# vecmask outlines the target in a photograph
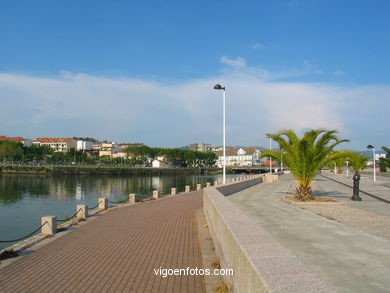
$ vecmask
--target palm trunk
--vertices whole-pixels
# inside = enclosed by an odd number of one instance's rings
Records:
[[[306,187],[302,186],[299,186],[296,190],[296,196],[299,200],[306,201],[314,199],[313,194],[312,196],[312,191],[310,186]]]

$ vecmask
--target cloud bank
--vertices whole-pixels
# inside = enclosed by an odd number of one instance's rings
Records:
[[[154,146],[181,146],[196,142],[205,142],[217,145],[221,145],[222,117],[222,93],[212,89],[215,82],[226,86],[227,108],[227,144],[232,145],[267,145],[265,133],[290,128],[300,131],[304,129],[322,127],[339,129],[342,137],[352,139],[351,148],[360,149],[369,144],[390,145],[387,116],[390,103],[390,86],[367,85],[363,86],[338,86],[322,83],[297,83],[269,80],[257,72],[245,70],[228,70],[213,78],[190,80],[174,84],[170,84],[157,81],[117,77],[103,77],[86,74],[74,74],[65,72],[52,78],[5,73],[0,74],[0,116],[1,121],[0,134],[34,138],[40,136],[58,137],[79,136],[87,136],[123,142],[142,142]],[[224,57],[220,60],[236,69],[246,65],[245,60]]]

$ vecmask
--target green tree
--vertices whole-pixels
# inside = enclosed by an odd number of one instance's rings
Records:
[[[364,154],[359,154],[355,152],[350,152],[350,154],[348,156],[349,165],[353,168],[356,174],[357,174],[367,166],[367,162],[369,161],[369,157],[368,157]]]
[[[306,132],[301,139],[297,135],[293,130],[285,130],[275,134],[268,134],[266,135],[278,143],[283,152],[283,162],[290,170],[293,175],[299,183],[296,193],[297,198],[304,200],[309,200],[313,198],[312,191],[310,186],[313,179],[321,169],[325,165],[330,161],[346,155],[344,151],[335,151],[334,148],[341,143],[349,140],[338,138],[336,130],[316,129],[318,130],[311,130]],[[269,156],[280,161],[282,160],[282,152],[275,150],[264,150],[260,157],[265,157]]]
[[[0,140],[0,159],[4,161],[6,160],[11,161],[20,161],[23,157],[23,145],[19,142],[12,141],[8,140]]]
[[[379,160],[380,170],[382,172],[386,172],[388,167],[389,169],[390,167],[390,148],[388,148],[384,146],[382,146],[382,148],[386,153],[386,157],[384,158],[381,157]]]
[[[333,161],[335,161],[337,174],[342,174],[344,165],[347,160],[347,153],[346,156],[341,156],[338,158]]]
[[[26,147],[25,146],[24,153],[25,160],[30,161],[34,160],[39,161],[40,161],[44,160],[48,158],[53,154],[53,150],[48,146],[31,145]]]

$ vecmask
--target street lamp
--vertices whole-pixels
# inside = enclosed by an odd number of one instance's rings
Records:
[[[373,153],[373,160],[374,174],[373,181],[376,182],[376,171],[375,156],[375,147],[371,145],[369,145],[368,144],[367,149],[370,150],[372,149]]]
[[[283,172],[284,171],[283,160],[283,150],[280,146],[281,160],[281,171]]]
[[[270,163],[269,171],[271,175],[272,173],[272,158],[270,155],[269,160],[269,165]],[[270,136],[270,152],[272,149],[272,140]]]
[[[226,182],[226,112],[225,91],[225,87],[223,87],[219,84],[216,84],[214,87],[215,90],[222,90],[223,92],[223,184],[227,183]]]

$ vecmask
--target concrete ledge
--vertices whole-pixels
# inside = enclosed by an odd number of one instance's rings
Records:
[[[228,284],[231,292],[249,293],[254,292],[332,292],[326,284],[287,249],[283,246],[266,231],[253,222],[236,207],[225,195],[260,183],[260,178],[256,178],[216,188],[212,187],[204,189],[204,211],[216,251],[221,260],[221,268],[234,269],[234,276],[225,276],[225,280]]]
[[[242,190],[253,186],[262,182],[263,182],[264,175],[259,175],[259,177],[253,179],[249,179],[244,181],[238,182],[240,183],[227,184],[220,186],[217,187],[217,190],[224,195],[227,196]]]

